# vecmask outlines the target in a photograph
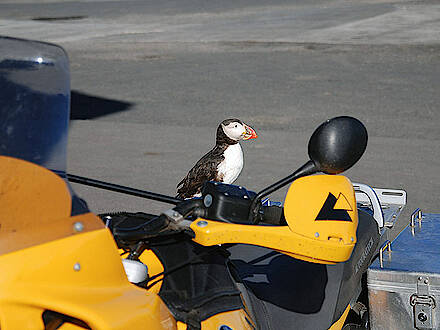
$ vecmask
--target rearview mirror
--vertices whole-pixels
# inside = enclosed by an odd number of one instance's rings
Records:
[[[250,208],[249,217],[249,221],[257,221],[258,204],[259,204],[262,198],[281,188],[297,179],[301,177],[319,172],[323,172],[327,174],[338,174],[352,167],[361,157],[366,149],[368,138],[367,130],[363,124],[358,120],[352,117],[346,116],[341,116],[328,120],[319,126],[314,132],[309,140],[308,149],[310,160],[292,174],[269,186],[259,192],[253,199]]]
[[[367,130],[363,124],[358,120],[352,117],[344,116],[340,116],[326,121],[317,128],[309,140],[308,149],[309,156],[315,165],[317,170],[329,174],[337,174],[345,171],[354,165],[361,157],[366,149],[368,138]]]

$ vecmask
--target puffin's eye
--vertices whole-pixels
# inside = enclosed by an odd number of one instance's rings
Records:
[[[237,128],[238,126],[236,123],[234,127]]]

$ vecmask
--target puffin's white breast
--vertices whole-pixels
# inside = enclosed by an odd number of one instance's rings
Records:
[[[224,152],[224,160],[218,165],[217,169],[220,175],[223,176],[223,182],[229,184],[233,183],[239,175],[243,167],[243,153],[240,145],[241,144],[237,143],[229,146]]]

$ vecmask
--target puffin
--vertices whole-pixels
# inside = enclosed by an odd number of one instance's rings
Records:
[[[201,188],[206,181],[215,181],[230,184],[236,180],[242,170],[244,162],[242,149],[239,142],[242,140],[247,140],[254,139],[258,137],[254,129],[240,120],[233,118],[224,120],[219,124],[216,134],[216,143],[214,147],[199,160],[177,186],[177,198],[187,199],[201,196]]]

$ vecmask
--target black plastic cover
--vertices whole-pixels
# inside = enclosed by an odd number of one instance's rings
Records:
[[[204,204],[207,210],[206,219],[215,220],[237,223],[249,223],[248,218],[251,203],[256,194],[240,186],[225,184],[211,181],[206,183],[202,189],[202,199],[204,200]]]
[[[177,320],[188,324],[188,329],[199,329],[202,321],[212,316],[220,313],[244,308],[240,296],[240,292],[237,288],[226,266],[228,255],[221,247],[204,247],[187,239],[185,240],[154,247],[152,249],[163,265],[166,273],[159,295],[166,304]],[[185,265],[179,266],[186,261]]]

